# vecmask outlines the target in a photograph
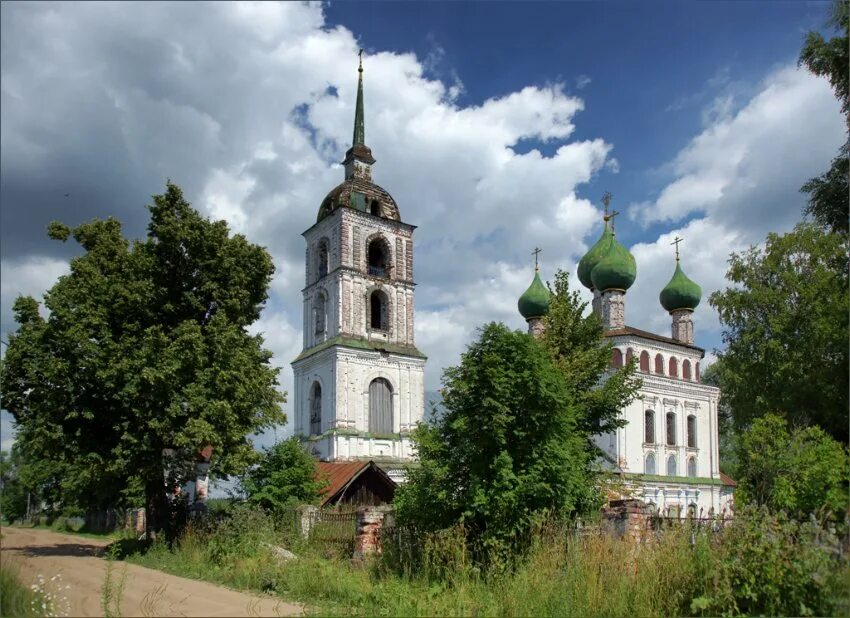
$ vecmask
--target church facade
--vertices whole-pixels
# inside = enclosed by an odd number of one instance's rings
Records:
[[[292,363],[294,374],[294,430],[318,459],[329,462],[368,459],[383,463],[393,478],[404,477],[400,465],[416,457],[408,434],[424,416],[424,356],[414,344],[414,318],[413,225],[402,222],[396,202],[388,192],[372,182],[371,168],[375,160],[365,142],[362,69],[360,65],[353,143],[344,160],[345,180],[327,194],[320,207],[316,223],[303,233],[306,244],[305,267],[306,279],[303,295],[303,351]]]
[[[598,241],[578,263],[578,279],[593,293],[592,310],[602,321],[606,338],[612,345],[611,373],[627,363],[634,362],[642,383],[638,396],[620,413],[625,425],[614,432],[594,437],[603,455],[603,465],[621,475],[627,495],[641,499],[655,510],[670,515],[706,516],[730,512],[735,482],[719,472],[718,388],[700,382],[700,365],[706,351],[694,344],[693,312],[702,297],[700,287],[685,275],[679,263],[678,238],[674,275],[660,294],[661,306],[671,315],[671,337],[636,329],[626,324],[626,294],[637,276],[634,257],[618,242],[606,211],[604,231]],[[519,300],[518,308],[529,324],[529,334],[541,334],[548,307],[548,292],[536,271],[532,284]]]

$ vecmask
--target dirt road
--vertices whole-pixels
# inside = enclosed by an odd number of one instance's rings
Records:
[[[68,604],[67,611],[69,616],[102,616],[101,595],[107,563],[100,555],[107,542],[77,536],[61,534],[45,530],[3,527],[0,543],[0,560],[13,562],[19,567],[21,583],[28,586],[36,581],[36,577],[40,574],[47,580],[57,574],[61,574],[61,589],[58,596],[67,598]],[[290,616],[304,613],[301,606],[267,597],[250,595],[207,583],[174,576],[135,565],[117,562],[113,572],[120,574],[126,565],[127,572],[120,613],[125,616]]]

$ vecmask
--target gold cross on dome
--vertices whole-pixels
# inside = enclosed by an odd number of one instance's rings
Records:
[[[535,271],[539,271],[538,258],[538,257],[542,250],[535,246],[535,250],[531,252],[534,256],[535,260]]]
[[[679,249],[679,245],[683,240],[683,239],[677,236],[676,236],[673,242],[670,243],[671,245],[675,245],[676,254],[676,258],[677,262],[678,262],[680,258]]]

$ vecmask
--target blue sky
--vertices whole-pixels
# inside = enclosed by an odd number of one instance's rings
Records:
[[[795,66],[805,31],[824,28],[828,2],[528,2],[339,2],[330,4],[4,3],[2,7],[2,105],[0,109],[0,172],[3,340],[14,327],[8,308],[18,293],[41,295],[66,269],[77,248],[47,240],[44,226],[56,217],[72,225],[94,217],[117,216],[130,236],[143,235],[150,194],[161,192],[167,177],[180,184],[196,207],[269,248],[278,267],[268,306],[258,327],[281,368],[282,388],[291,391],[290,361],[301,350],[302,231],[311,224],[323,196],[343,178],[339,162],[350,143],[358,46],[365,48],[366,139],[377,159],[373,178],[396,197],[403,219],[416,225],[417,343],[430,358],[426,371],[427,390],[437,389],[442,368],[454,363],[479,324],[495,319],[522,328],[515,301],[531,280],[531,249],[540,245],[544,278],[551,279],[557,267],[574,273],[576,262],[601,231],[599,196],[609,190],[619,211],[618,235],[638,259],[638,278],[627,296],[627,323],[658,332],[669,333],[669,323],[656,298],[673,271],[672,237],[682,235],[683,267],[705,290],[696,317],[696,341],[710,352],[721,345],[720,326],[705,297],[723,286],[727,254],[761,242],[769,231],[786,231],[799,219],[804,200],[798,186],[827,167],[843,138],[843,120],[829,85]],[[0,427],[4,447],[12,437],[8,414]]]

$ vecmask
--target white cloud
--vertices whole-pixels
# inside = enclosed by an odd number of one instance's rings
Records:
[[[8,333],[16,329],[11,309],[12,305],[18,296],[32,296],[41,302],[44,293],[57,281],[59,277],[70,272],[68,261],[50,257],[37,255],[3,260],[0,264],[0,297],[2,301],[3,314],[1,319],[3,339],[7,341]]]
[[[629,211],[630,218],[646,225],[658,222],[677,223],[690,216],[704,214],[719,223],[747,228],[753,237],[760,237],[769,229],[785,228],[793,221],[799,219],[804,199],[798,191],[805,180],[822,172],[826,162],[834,155],[844,138],[844,128],[837,101],[827,82],[793,66],[788,66],[771,73],[763,82],[758,93],[734,114],[732,99],[727,96],[716,99],[702,115],[708,126],[675,156],[671,166],[676,176],[653,201],[633,204]]]

